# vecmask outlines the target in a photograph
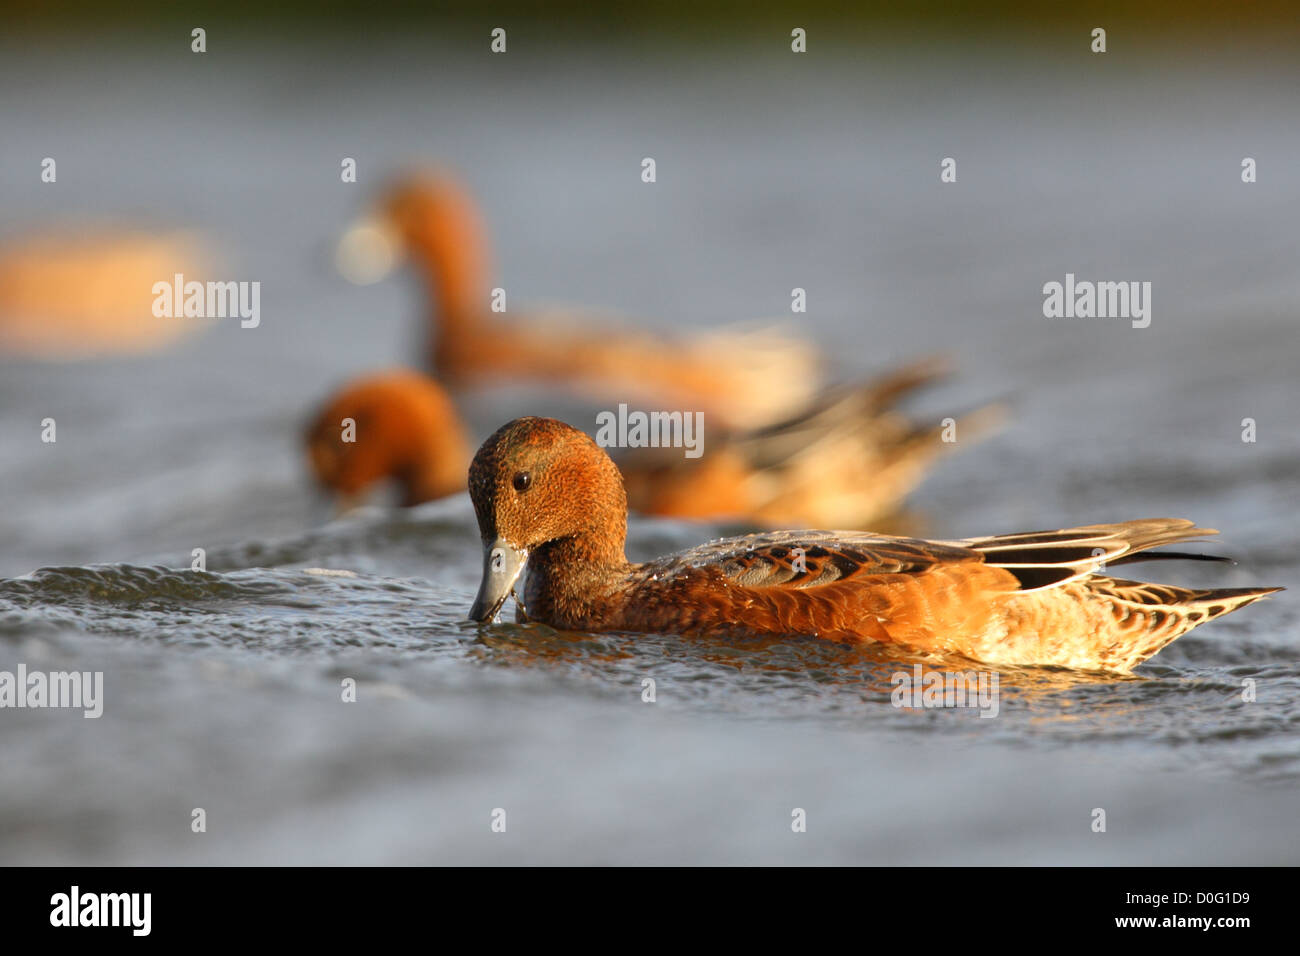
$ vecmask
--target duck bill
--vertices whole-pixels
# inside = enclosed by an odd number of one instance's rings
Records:
[[[469,614],[469,619],[478,622],[489,622],[494,619],[512,590],[525,566],[528,556],[526,551],[512,545],[503,539],[499,538],[484,546],[484,564],[480,588]]]
[[[335,262],[337,270],[350,282],[357,285],[369,285],[380,281],[393,271],[402,261],[403,253],[401,238],[393,226],[381,218],[372,217],[353,224],[340,239],[335,250]]]

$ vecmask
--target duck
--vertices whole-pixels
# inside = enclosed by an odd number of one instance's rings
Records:
[[[942,361],[930,358],[855,386],[829,389],[802,414],[760,429],[709,435],[698,457],[689,457],[679,448],[642,448],[620,451],[618,462],[630,507],[644,516],[776,528],[789,523],[857,527],[894,518],[936,458],[958,446],[943,440],[944,426],[916,423],[893,407],[902,396],[946,371]],[[333,496],[340,511],[352,508],[383,482],[396,485],[399,505],[410,507],[466,491],[472,448],[453,399],[435,379],[416,370],[400,368],[373,373],[350,381],[324,401],[308,423],[303,438],[309,470],[318,488]],[[991,430],[999,421],[1001,408],[990,405],[952,422],[961,430],[963,448]]]
[[[484,624],[494,620],[527,568],[517,619],[575,632],[667,633],[727,640],[778,635],[852,643],[878,642],[905,650],[952,655],[994,666],[1052,666],[1125,675],[1192,628],[1282,590],[1274,587],[1194,589],[1114,578],[1109,569],[1132,562],[1193,555],[1150,550],[1218,533],[1185,519],[1159,518],[954,540],[932,540],[840,531],[780,531],[725,538],[641,564],[626,559],[627,503],[622,476],[607,453],[583,432],[558,420],[526,416],[506,423],[484,442],[471,460],[468,481],[482,543],[483,576],[468,619]]]
[[[309,470],[319,489],[335,497],[339,511],[346,511],[358,504],[381,483],[392,483],[397,489],[401,506],[411,507],[466,491],[466,468],[473,449],[465,427],[450,396],[437,382],[416,370],[399,368],[362,376],[345,384],[322,403],[311,419],[303,436]]]
[[[141,355],[160,350],[212,324],[192,318],[157,318],[153,308],[155,283],[178,274],[203,274],[209,255],[200,236],[187,231],[153,232],[85,223],[77,227],[32,233],[0,243],[0,354],[40,360],[79,360],[118,355]]]
[[[529,381],[557,386],[596,400],[618,399],[700,411],[730,428],[754,428],[798,413],[812,402],[823,381],[823,359],[816,347],[770,323],[741,323],[673,338],[636,331],[608,316],[582,315],[571,309],[493,312],[491,250],[483,217],[468,190],[446,169],[419,169],[399,176],[390,184],[376,210],[346,231],[338,245],[336,259],[340,272],[361,285],[379,280],[405,259],[411,260],[427,285],[429,339],[426,368],[455,393],[497,381]]]

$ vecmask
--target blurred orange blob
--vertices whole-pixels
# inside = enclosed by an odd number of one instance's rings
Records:
[[[183,317],[157,317],[154,311],[156,282],[171,283],[176,274],[200,278],[208,269],[198,236],[186,232],[163,234],[97,231],[85,234],[44,234],[0,243],[0,355],[69,360],[120,354],[140,354],[161,349],[208,326],[207,320]]]
[[[962,447],[968,447],[998,428],[1005,414],[1002,406],[988,405],[946,425],[915,421],[895,406],[901,397],[945,374],[946,366],[936,359],[908,365],[886,376],[853,385],[825,389],[799,414],[762,428],[729,433],[710,443],[705,454],[694,460],[670,449],[637,449],[614,458],[623,476],[630,509],[646,514],[687,519],[706,519],[759,528],[804,527],[864,529],[900,520],[906,500],[938,460],[958,446],[944,438],[945,431],[961,429]]]
[[[403,506],[411,506],[464,491],[471,449],[466,434],[450,398],[435,382],[417,372],[399,369],[375,374],[352,381],[328,399],[313,418],[304,434],[308,460],[313,476],[322,488],[337,495],[342,508],[358,502],[365,494],[381,483],[396,482]]]

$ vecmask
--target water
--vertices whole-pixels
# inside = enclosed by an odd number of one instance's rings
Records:
[[[521,52],[503,63],[410,41],[383,41],[361,54],[340,40],[314,39],[197,57],[118,43],[8,46],[0,60],[5,231],[89,217],[204,229],[221,252],[225,276],[263,282],[263,326],[246,331],[230,320],[160,356],[71,364],[0,360],[0,575],[0,669],[103,670],[106,702],[99,721],[66,711],[0,710],[0,859],[14,863],[774,862],[1295,863],[1300,760],[1300,618],[1290,591],[1183,637],[1128,680],[1035,669],[1002,671],[1000,715],[894,709],[888,679],[912,660],[809,641],[719,645],[664,636],[577,636],[506,624],[482,630],[462,622],[478,580],[478,534],[464,497],[395,515],[376,508],[325,526],[304,484],[295,438],[314,401],[348,375],[415,358],[417,291],[407,282],[352,289],[331,273],[327,248],[387,168],[411,157],[437,156],[465,171],[495,231],[501,274],[514,304],[577,301],[671,328],[787,313],[791,287],[808,289],[809,313],[798,321],[851,378],[936,349],[956,356],[961,376],[917,402],[918,414],[942,416],[1000,397],[1014,408],[1005,432],[946,461],[915,497],[927,533],[947,537],[1173,514],[1218,528],[1237,565],[1149,569],[1173,583],[1295,586],[1300,425],[1295,415],[1298,181],[1285,167],[1300,145],[1294,69],[1277,58],[1177,60],[1114,54],[1106,65],[1021,47],[969,52],[828,49],[814,70],[753,47],[658,51],[589,45],[556,58]],[[1067,274],[1153,282],[1153,324],[1042,318],[1042,286]],[[464,408],[479,435],[525,411],[590,421],[591,411],[550,395],[504,387],[474,395]],[[629,553],[639,560],[717,536],[723,529],[634,520]],[[38,183],[32,156],[58,157],[58,186]],[[338,183],[340,157],[357,157],[362,183]],[[938,184],[939,159],[957,157],[958,183]],[[1244,155],[1259,160],[1259,183],[1239,182]],[[659,162],[654,187],[638,180],[643,155]],[[208,574],[186,571],[196,547],[207,549]],[[43,417],[57,418],[58,443],[39,442]],[[793,808],[808,811],[808,833],[791,834]],[[190,832],[193,808],[207,810],[208,833]],[[1241,442],[1242,418],[1257,420],[1258,442]],[[490,832],[493,808],[507,810],[507,833]],[[1107,833],[1090,832],[1095,807],[1107,810]],[[357,703],[341,702],[343,679],[357,681]],[[656,681],[656,703],[642,702],[642,679]],[[1257,681],[1257,702],[1240,699],[1245,678]]]

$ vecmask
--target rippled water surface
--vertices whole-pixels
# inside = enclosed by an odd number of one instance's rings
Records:
[[[1,361],[0,669],[103,670],[105,713],[0,710],[0,858],[8,862],[1019,862],[1299,862],[1300,614],[1296,608],[1300,441],[1296,383],[1300,178],[1282,171],[1300,152],[1294,68],[1271,58],[1199,64],[1116,56],[1106,72],[1006,49],[978,59],[833,50],[812,70],[756,50],[521,55],[488,71],[480,60],[406,41],[343,58],[340,41],[304,41],[291,49],[253,48],[194,69],[148,48],[9,47],[0,61],[6,231],[91,215],[206,230],[233,277],[263,281],[263,326],[221,325],[161,356],[75,364]],[[786,313],[793,285],[810,290],[804,331],[833,353],[845,378],[937,349],[954,355],[961,374],[915,407],[937,417],[998,397],[1013,407],[1005,432],[944,462],[915,498],[921,531],[946,537],[1170,514],[1220,528],[1235,565],[1138,568],[1173,583],[1294,589],[1191,633],[1125,680],[1038,669],[1000,671],[999,715],[892,707],[889,678],[914,659],[803,640],[720,645],[665,636],[562,635],[540,626],[465,624],[480,565],[473,513],[463,496],[396,515],[375,506],[326,525],[304,484],[294,440],[311,404],[344,376],[414,358],[418,290],[407,282],[352,289],[331,273],[327,249],[385,167],[423,155],[462,167],[484,203],[513,302],[578,301],[677,327]],[[1065,276],[1153,281],[1153,325],[1042,319],[1042,285]],[[465,410],[478,434],[525,411],[589,421],[591,410],[537,392],[505,388],[472,396]],[[638,560],[715,537],[726,529],[634,520],[628,550]],[[34,182],[31,155],[61,157],[57,193]],[[338,156],[359,157],[362,184],[338,184]],[[938,158],[958,156],[958,183],[939,187]],[[1240,156],[1259,157],[1260,182],[1241,184]],[[659,183],[639,183],[640,157],[658,157]],[[38,441],[43,417],[58,419],[57,444]],[[807,810],[807,833],[791,833],[792,808]],[[193,808],[207,810],[207,833],[190,832]],[[187,570],[197,547],[207,550],[207,573]],[[490,831],[493,808],[507,810],[507,833]],[[1258,441],[1241,442],[1242,419],[1257,421]],[[1107,810],[1107,832],[1091,832],[1094,807]],[[357,702],[340,700],[344,679],[357,681]]]

